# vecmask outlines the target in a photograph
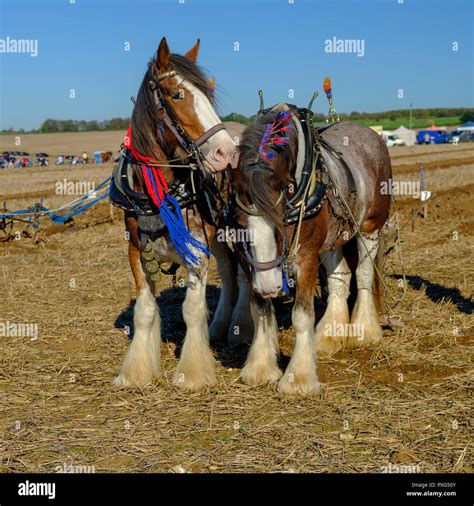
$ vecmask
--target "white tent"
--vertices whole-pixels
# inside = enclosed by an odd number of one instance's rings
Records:
[[[474,131],[474,122],[469,121],[465,123],[457,128],[458,131]]]
[[[397,129],[393,132],[393,133],[397,135],[398,138],[402,139],[405,143],[406,146],[411,146],[415,145],[416,141],[416,132],[407,128],[402,125]]]

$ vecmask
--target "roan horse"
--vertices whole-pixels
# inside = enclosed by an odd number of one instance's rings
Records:
[[[331,354],[343,346],[353,347],[374,343],[382,337],[382,331],[373,298],[374,264],[379,242],[379,233],[389,214],[390,196],[382,194],[380,185],[391,178],[391,165],[388,151],[380,136],[368,127],[342,122],[327,127],[318,132],[312,129],[312,114],[284,103],[259,116],[255,124],[245,130],[239,147],[240,157],[238,168],[232,171],[232,185],[235,192],[235,218],[237,226],[247,230],[254,241],[239,244],[241,262],[246,271],[252,288],[251,310],[255,331],[253,342],[240,378],[248,385],[253,386],[279,381],[278,390],[283,393],[309,395],[319,391],[316,363],[316,350]],[[296,295],[291,317],[296,333],[296,341],[292,357],[283,376],[277,364],[278,348],[277,328],[272,302],[285,284],[287,274],[292,268],[296,279]],[[314,300],[320,257],[327,275],[328,300],[327,309],[315,328]],[[352,240],[359,256],[356,271],[357,299],[350,318],[348,300],[351,272],[341,248]]]
[[[195,63],[199,48],[199,42],[183,56],[171,53],[164,37],[155,56],[149,64],[137,97],[121,160],[114,172],[111,201],[125,210],[125,223],[129,238],[129,261],[136,285],[137,300],[134,310],[134,335],[119,374],[113,382],[118,386],[145,385],[160,373],[160,315],[154,296],[154,276],[162,263],[170,262],[185,266],[188,272],[188,284],[183,309],[187,330],[174,380],[174,385],[192,392],[215,382],[214,359],[209,347],[209,334],[205,294],[209,259],[208,245],[216,258],[222,281],[220,298],[210,330],[211,335],[225,335],[233,317],[235,326],[240,324],[238,311],[232,315],[232,305],[237,289],[233,267],[225,244],[215,240],[219,209],[219,173],[236,158],[235,144],[216,114],[207,81]],[[245,292],[238,307],[245,308]]]

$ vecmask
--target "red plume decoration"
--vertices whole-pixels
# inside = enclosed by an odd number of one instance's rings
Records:
[[[274,122],[265,125],[265,131],[259,146],[258,153],[263,157],[267,159],[271,159],[274,157],[274,153],[265,151],[266,146],[278,145],[280,146],[284,145],[289,141],[288,137],[276,135],[279,133],[291,130],[291,125],[284,125],[290,120],[291,116],[290,112],[286,112],[280,111],[276,116]]]

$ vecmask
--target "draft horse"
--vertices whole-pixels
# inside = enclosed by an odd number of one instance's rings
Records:
[[[381,185],[391,178],[391,164],[387,148],[379,135],[367,127],[346,122],[336,123],[318,130],[312,129],[312,111],[285,104],[280,104],[263,112],[256,122],[245,130],[239,147],[240,155],[238,168],[232,171],[232,186],[235,193],[235,224],[249,233],[239,236],[253,240],[239,242],[240,259],[252,289],[251,310],[255,331],[253,341],[241,377],[244,383],[253,386],[279,381],[278,390],[283,393],[309,395],[319,391],[316,363],[316,350],[331,354],[343,346],[360,346],[375,342],[383,336],[373,296],[374,262],[377,254],[380,231],[389,215],[390,196],[381,193]],[[277,363],[278,349],[277,326],[271,300],[286,286],[287,278],[293,272],[295,279],[296,291],[291,320],[296,332],[296,342],[292,356],[283,377]],[[315,328],[314,298],[320,259],[326,271],[328,293],[327,309]],[[358,259],[355,273],[357,284],[357,299],[350,317],[348,302],[351,271],[341,248],[355,240]]]
[[[161,263],[172,262],[187,269],[188,281],[183,311],[186,328],[186,335],[173,381],[177,387],[194,392],[215,382],[214,359],[209,347],[208,317],[205,296],[210,250],[215,255],[222,282],[220,297],[210,330],[212,336],[225,334],[233,316],[235,326],[240,324],[238,311],[231,314],[237,288],[232,263],[225,244],[215,240],[220,215],[221,171],[234,161],[236,154],[235,144],[216,113],[211,92],[203,74],[196,64],[200,41],[183,56],[171,53],[164,37],[154,57],[149,64],[138,93],[120,161],[114,171],[110,195],[113,203],[125,210],[125,224],[129,239],[129,260],[136,286],[136,302],[134,310],[134,334],[119,374],[113,382],[118,386],[145,385],[160,373],[160,316],[154,295],[154,286]],[[245,294],[241,302],[245,307]]]

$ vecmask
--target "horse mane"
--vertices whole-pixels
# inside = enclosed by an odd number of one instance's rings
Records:
[[[282,146],[268,146],[265,151],[275,153],[271,162],[262,158],[258,153],[258,149],[267,124],[272,124],[279,111],[271,111],[258,118],[254,124],[249,126],[244,132],[239,147],[240,159],[239,163],[240,171],[245,181],[245,190],[250,201],[257,209],[271,220],[280,231],[284,231],[283,215],[274,207],[275,202],[272,192],[277,191],[282,191],[290,182],[294,181],[294,172],[296,164],[297,150],[297,135],[293,127],[286,133],[289,139],[288,143]],[[263,170],[248,170],[249,165],[257,163],[261,166]],[[266,166],[270,170],[264,170]]]
[[[168,144],[165,139],[165,131],[164,126],[158,116],[158,112],[153,93],[149,85],[150,80],[156,80],[153,69],[156,60],[152,59],[149,63],[138,92],[131,119],[131,123],[133,138],[133,143],[135,147],[141,154],[158,159],[163,158],[163,154],[166,150]],[[170,54],[170,63],[171,69],[176,71],[180,76],[188,81],[203,93],[208,98],[212,105],[214,105],[214,101],[209,88],[208,82],[202,69],[186,57],[176,54]]]

